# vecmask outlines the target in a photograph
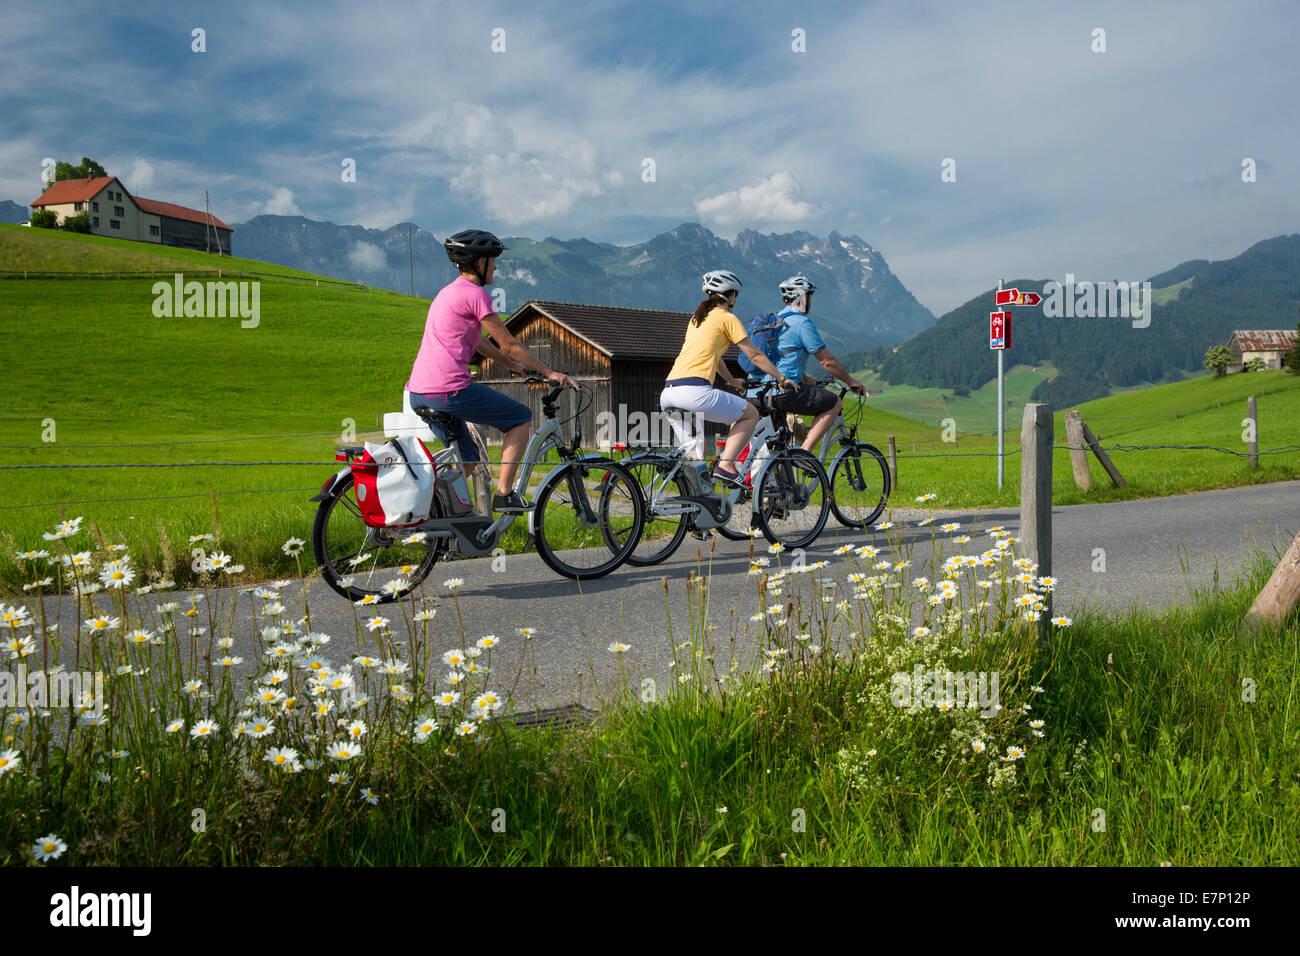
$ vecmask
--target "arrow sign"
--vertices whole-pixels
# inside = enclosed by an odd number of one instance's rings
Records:
[[[1011,288],[1012,289],[998,290],[995,293],[995,305],[1013,305],[1017,304],[1019,293],[1017,289]]]
[[[1011,319],[1011,312],[990,312],[990,349],[1005,349],[1010,347]]]
[[[1019,293],[1019,295],[1013,304],[1017,305],[1032,306],[1038,305],[1042,300],[1039,294],[1031,292]]]

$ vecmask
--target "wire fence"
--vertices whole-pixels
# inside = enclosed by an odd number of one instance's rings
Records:
[[[237,279],[260,280],[264,279],[316,286],[334,287],[366,292],[387,291],[359,283],[341,280],[273,273],[256,273],[237,270],[213,269],[195,270],[172,269],[165,271],[97,271],[0,270],[0,279],[43,279],[66,280],[98,279],[107,280],[172,279],[180,273],[186,280],[203,278],[212,279]]]

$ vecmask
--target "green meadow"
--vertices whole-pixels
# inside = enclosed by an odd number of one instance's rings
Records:
[[[99,524],[109,542],[127,544],[141,567],[164,567],[185,581],[188,535],[216,532],[252,574],[282,575],[294,566],[279,548],[288,537],[308,538],[315,506],[307,500],[336,468],[333,447],[349,427],[359,439],[375,436],[382,412],[396,410],[421,334],[428,301],[359,287],[329,287],[267,279],[260,285],[260,324],[245,329],[238,318],[155,318],[153,279],[0,280],[9,374],[0,420],[6,468],[0,471],[0,581],[22,579],[13,552],[41,545],[40,534],[61,517],[85,514]],[[859,436],[886,451],[890,434],[898,441],[899,481],[892,504],[912,506],[918,495],[935,492],[934,507],[1009,506],[1019,499],[1019,405],[1008,410],[1006,485],[996,488],[995,438],[986,432],[997,403],[987,387],[927,413],[929,423],[893,412],[884,398],[850,403],[850,414],[861,412]],[[1300,444],[1300,377],[1268,372],[1217,379],[1204,377],[1101,399],[1079,409],[1106,445],[1207,445],[1242,451],[1246,395],[1258,394],[1261,449]],[[1065,450],[1055,455],[1054,501],[1066,504],[1168,494],[1300,477],[1300,453],[1264,456],[1254,472],[1241,457],[1209,451],[1151,450],[1113,453],[1130,487],[1113,490],[1097,462],[1090,462],[1096,490],[1087,495],[1075,490]],[[7,225],[0,228],[0,270],[30,268],[135,269],[212,268],[214,256]],[[1007,394],[1021,404],[1044,370],[1012,369]],[[225,258],[223,266],[251,272],[288,272],[265,263]],[[525,547],[521,523],[503,543],[510,550]],[[955,419],[957,441],[944,441],[941,418]],[[1064,445],[1063,415],[1057,415],[1057,440]]]

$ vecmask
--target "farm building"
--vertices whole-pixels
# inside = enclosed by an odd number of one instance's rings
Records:
[[[658,396],[682,345],[691,313],[530,300],[504,321],[506,326],[537,358],[551,368],[566,372],[595,390],[594,402],[581,418],[584,447],[596,448],[621,439],[611,436],[610,422],[619,420],[620,408],[625,419],[634,412],[649,416],[658,409]],[[540,402],[549,386],[525,383],[494,360],[485,359],[480,366],[477,380],[526,404],[532,409],[536,425],[544,420]],[[726,357],[733,374],[740,374],[734,358],[739,354],[733,345]],[[727,427],[708,423],[710,433],[725,432]]]
[[[175,204],[134,197],[115,176],[56,181],[37,199],[31,203],[32,209],[47,209],[56,213],[60,224],[66,218],[86,212],[90,218],[91,234],[201,250],[219,251],[228,256],[231,252],[232,229],[214,216]]]
[[[1256,358],[1263,359],[1265,369],[1278,369],[1283,367],[1284,354],[1296,345],[1297,330],[1236,330],[1232,333],[1227,347],[1232,354],[1232,364],[1229,371],[1240,372],[1244,363]]]

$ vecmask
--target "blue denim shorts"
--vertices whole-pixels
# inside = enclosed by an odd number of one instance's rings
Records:
[[[446,412],[460,420],[497,428],[504,433],[512,428],[532,421],[531,409],[521,403],[480,383],[475,382],[458,391],[442,394],[427,394],[411,393],[410,402],[412,409],[423,407]],[[466,429],[457,422],[447,430],[435,425],[430,426],[448,448],[454,440],[464,463],[471,464],[479,462],[477,447]]]

